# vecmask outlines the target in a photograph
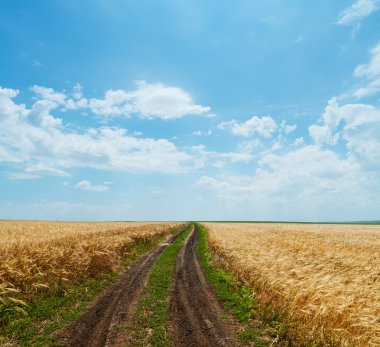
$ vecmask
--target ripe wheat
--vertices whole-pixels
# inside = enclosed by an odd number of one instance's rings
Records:
[[[314,341],[319,341],[322,345],[343,346],[380,346],[380,226],[346,225],[264,224],[205,223],[209,230],[209,246],[217,255],[217,260],[220,265],[233,272],[254,289],[254,294],[264,313],[270,316],[280,313],[287,333],[297,345],[309,345]]]
[[[116,269],[119,265],[121,258],[130,252],[132,245],[139,241],[146,241],[156,237],[168,235],[173,227],[179,226],[179,223],[108,223],[41,222],[33,221],[0,221],[0,309],[18,308],[20,311],[24,305],[32,301],[42,292],[58,290],[63,290],[73,282],[95,276],[102,272]]]

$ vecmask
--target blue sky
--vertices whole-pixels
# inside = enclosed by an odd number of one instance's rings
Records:
[[[40,0],[3,0],[0,5],[0,219],[116,220],[277,220],[322,221],[379,220],[380,202],[380,0],[307,1],[253,0],[218,1]]]

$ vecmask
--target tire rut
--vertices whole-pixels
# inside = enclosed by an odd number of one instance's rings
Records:
[[[80,318],[69,325],[60,332],[55,343],[51,346],[83,347],[124,346],[130,342],[135,315],[136,305],[142,294],[148,272],[155,262],[158,257],[186,228],[184,229],[156,248],[146,254],[139,260],[132,264],[130,268],[120,276],[116,283],[112,284],[104,293],[100,295]]]
[[[175,346],[184,346],[188,347],[193,346],[201,347],[211,346],[215,347],[222,346],[235,346],[235,341],[231,338],[232,332],[228,325],[221,320],[223,313],[222,309],[213,292],[206,281],[199,263],[196,252],[197,232],[197,228],[195,227],[179,253],[177,260],[175,274],[175,281],[170,305],[172,325],[174,341]]]

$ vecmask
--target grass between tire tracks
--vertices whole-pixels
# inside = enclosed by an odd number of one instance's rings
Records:
[[[281,329],[281,324],[275,320],[271,320],[266,324],[262,323],[262,314],[259,309],[252,290],[247,286],[236,278],[232,273],[218,268],[214,265],[212,260],[214,256],[209,250],[207,246],[207,234],[206,229],[202,224],[197,224],[198,234],[197,250],[201,266],[207,280],[212,286],[215,291],[218,298],[223,302],[223,306],[230,312],[239,323],[240,327],[239,332],[237,337],[240,342],[245,345],[264,346],[270,346],[277,337]]]
[[[65,325],[81,316],[85,311],[89,303],[95,299],[104,289],[115,281],[122,271],[129,267],[131,263],[135,261],[163,241],[162,237],[156,237],[146,242],[140,241],[133,244],[129,254],[125,256],[122,260],[118,271],[105,273],[101,274],[95,278],[89,279],[79,283],[74,284],[69,290],[62,290],[47,294],[40,298],[32,305],[25,308],[26,315],[16,311],[9,311],[6,316],[0,316],[0,346],[14,345],[29,346],[45,346],[53,341],[51,334]],[[178,232],[182,226],[181,226],[170,231],[174,234]]]
[[[186,230],[170,245],[169,245],[159,257],[150,272],[147,285],[144,289],[144,295],[139,302],[137,307],[136,324],[134,331],[134,340],[132,343],[133,346],[161,346],[166,347],[173,346],[171,333],[168,329],[170,320],[169,305],[168,301],[172,284],[174,279],[173,275],[177,256],[181,248],[184,241],[194,226],[190,223]]]

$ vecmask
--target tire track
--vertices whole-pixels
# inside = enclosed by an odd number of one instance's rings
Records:
[[[178,256],[175,273],[175,282],[170,305],[174,341],[174,345],[188,347],[193,346],[201,347],[211,346],[215,347],[220,346],[235,346],[235,341],[231,338],[232,334],[230,329],[221,319],[223,314],[222,309],[213,292],[206,282],[196,254],[197,228],[195,227],[187,240]]]
[[[136,305],[142,294],[147,274],[159,255],[163,252],[165,248],[173,242],[185,229],[170,238],[167,242],[162,244],[148,253],[139,260],[131,265],[127,271],[119,277],[118,281],[112,285],[102,294],[97,298],[80,319],[67,326],[59,335],[57,341],[53,346],[84,347],[123,346],[127,345],[130,340],[132,333],[131,329],[133,325],[134,321]]]

